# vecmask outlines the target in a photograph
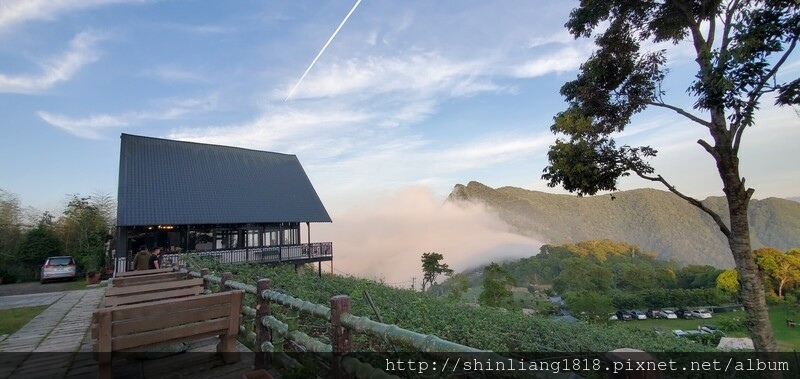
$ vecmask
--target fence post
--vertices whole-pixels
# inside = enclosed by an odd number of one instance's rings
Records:
[[[332,327],[331,330],[332,362],[331,366],[333,374],[333,378],[337,379],[349,377],[342,369],[341,364],[342,356],[352,351],[352,340],[351,331],[341,325],[341,316],[342,314],[351,312],[350,300],[349,296],[343,295],[332,296],[330,300],[331,315],[330,319]]]
[[[206,277],[210,272],[211,271],[207,268],[202,268],[200,271],[200,275],[203,280],[204,293],[209,293],[211,292],[210,287],[210,283],[206,278]]]
[[[263,325],[261,321],[265,316],[271,315],[270,300],[263,297],[262,293],[266,290],[271,288],[272,281],[269,279],[259,279],[256,284],[257,291],[256,292],[256,313],[254,330],[256,334],[255,347],[255,355],[254,362],[255,370],[263,369],[268,370],[272,368],[271,353],[266,353],[262,351],[261,344],[265,342],[272,342],[272,333],[271,329]]]
[[[230,290],[230,289],[226,287],[226,282],[233,279],[233,274],[230,272],[224,272],[221,277],[220,288],[220,292],[225,292]]]

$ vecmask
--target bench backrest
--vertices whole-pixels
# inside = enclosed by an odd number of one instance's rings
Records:
[[[129,286],[125,287],[111,287],[106,289],[103,304],[104,307],[109,307],[132,304],[156,301],[166,299],[197,295],[203,293],[204,290],[202,277],[193,279],[179,280],[164,282]]]
[[[164,272],[166,273],[161,273],[149,275],[122,277],[114,278],[111,282],[111,287],[126,287],[130,286],[148,284],[187,279],[187,273],[175,272]]]
[[[168,268],[153,269],[145,270],[130,271],[122,272],[117,272],[114,277],[125,277],[136,276],[156,274],[161,273],[170,272],[174,271],[173,268],[168,267]]]
[[[176,299],[98,309],[93,314],[92,337],[95,341],[94,352],[142,351],[153,346],[187,341],[220,335],[236,336],[239,330],[241,308],[244,291],[228,291],[213,294]]]

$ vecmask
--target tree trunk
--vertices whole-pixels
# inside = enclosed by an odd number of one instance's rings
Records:
[[[747,316],[746,325],[750,332],[756,350],[763,352],[774,352],[778,351],[777,345],[768,316],[768,312],[764,292],[764,285],[751,247],[748,214],[749,193],[745,191],[741,183],[736,190],[726,185],[726,193],[729,205],[731,233],[728,239],[738,272],[741,285],[741,297]]]

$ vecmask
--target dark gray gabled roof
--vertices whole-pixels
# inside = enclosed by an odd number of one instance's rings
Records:
[[[156,225],[160,224],[183,225],[288,222],[331,222],[331,219],[296,156],[224,146],[179,141],[122,134],[121,141],[117,220],[117,226]]]

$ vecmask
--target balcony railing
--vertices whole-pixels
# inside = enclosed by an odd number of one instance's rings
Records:
[[[324,261],[331,261],[333,257],[332,242],[318,242],[295,245],[256,247],[180,253],[164,253],[162,260],[164,264],[176,266],[182,264],[187,264],[183,260],[187,258],[199,258],[206,257],[214,259],[221,263],[260,263],[275,264],[284,263],[295,264]],[[128,271],[125,258],[117,258],[117,272]]]

